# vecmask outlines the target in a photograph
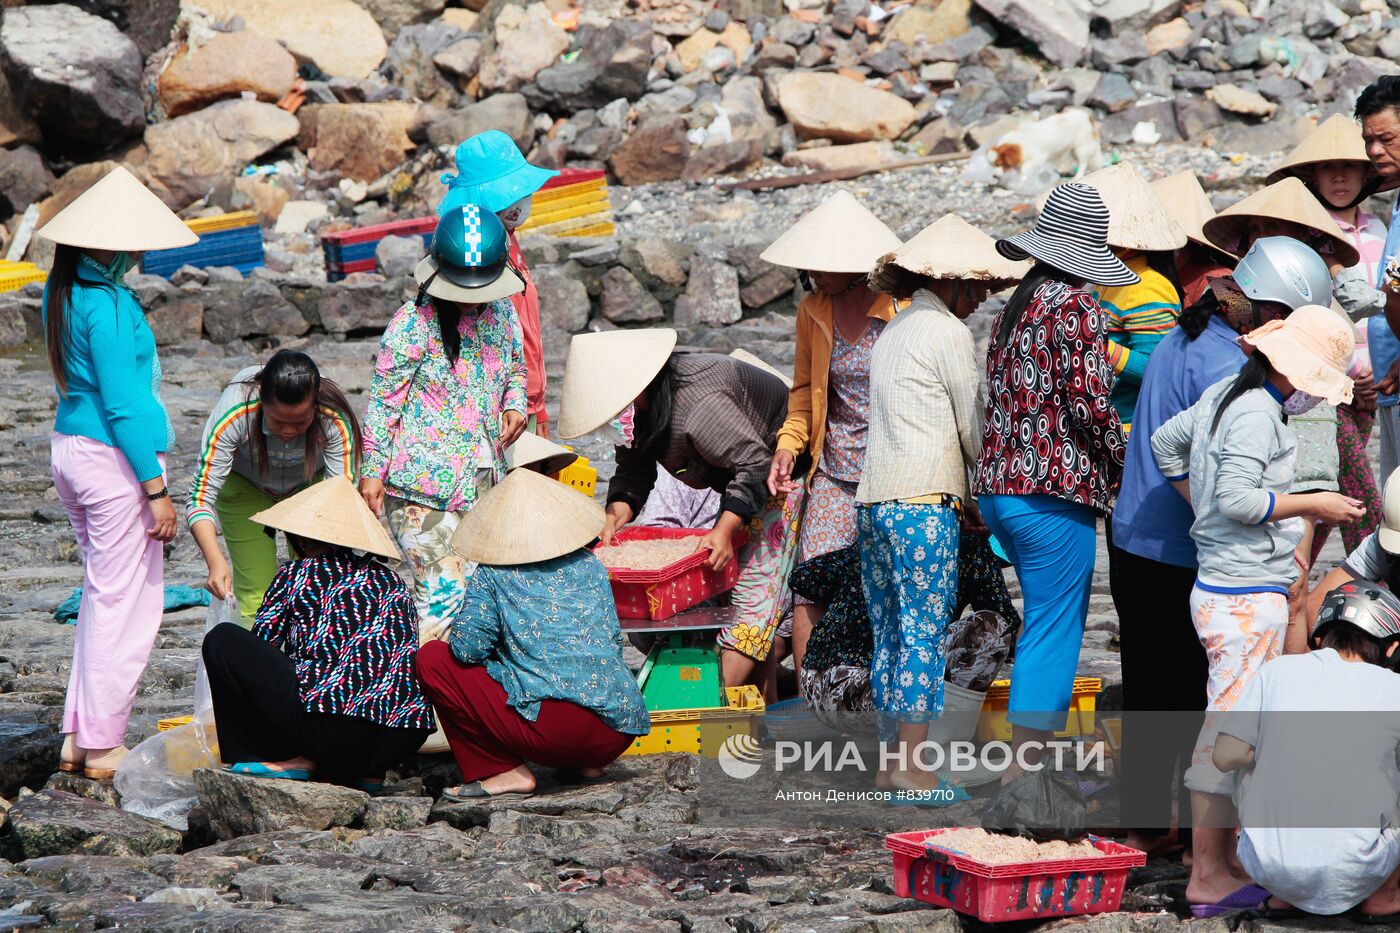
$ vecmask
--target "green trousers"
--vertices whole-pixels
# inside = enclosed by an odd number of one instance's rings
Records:
[[[250,628],[279,566],[276,541],[264,527],[251,521],[252,515],[277,503],[279,499],[265,492],[240,474],[229,473],[215,506],[232,567],[233,587],[243,627]]]

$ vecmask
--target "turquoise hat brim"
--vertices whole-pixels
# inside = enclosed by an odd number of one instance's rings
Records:
[[[461,176],[450,186],[447,194],[437,208],[440,217],[453,208],[470,203],[478,204],[496,214],[522,199],[535,193],[551,179],[559,175],[558,171],[542,168],[523,162],[519,167],[497,178],[477,184],[464,184]]]

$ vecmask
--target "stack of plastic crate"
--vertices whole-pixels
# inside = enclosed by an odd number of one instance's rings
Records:
[[[202,267],[234,267],[244,274],[264,264],[264,248],[261,228],[255,211],[239,211],[188,221],[187,226],[199,236],[199,241],[191,246],[145,252],[141,262],[141,271],[146,274],[157,275],[169,278],[183,265]]]
[[[320,236],[328,281],[338,281],[355,272],[373,272],[376,268],[375,252],[379,241],[388,236],[420,237],[426,249],[430,244],[437,221],[437,217],[423,217],[328,233]]]
[[[45,283],[47,275],[34,264],[27,262],[20,262],[0,261],[0,293],[18,290],[27,284],[34,282]]]
[[[565,169],[535,194],[530,218],[519,230],[560,237],[611,236],[615,232],[612,210],[605,173],[601,170]]]

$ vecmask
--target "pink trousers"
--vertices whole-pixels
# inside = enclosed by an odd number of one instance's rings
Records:
[[[75,740],[81,748],[103,749],[123,745],[137,683],[144,670],[157,635],[163,610],[163,544],[147,535],[152,523],[142,488],[121,450],[84,437],[56,433],[51,440],[51,467],[56,490],[72,524],[85,567],[83,596],[76,624],[73,659],[61,731],[76,734]]]

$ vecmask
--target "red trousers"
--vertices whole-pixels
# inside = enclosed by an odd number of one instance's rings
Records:
[[[434,706],[465,782],[478,781],[510,770],[528,761],[555,768],[602,768],[616,759],[635,739],[608,726],[592,711],[568,701],[546,699],[541,701],[537,720],[530,722],[509,705],[505,690],[481,665],[460,663],[453,655],[447,642],[429,641],[416,655],[418,677]]]

